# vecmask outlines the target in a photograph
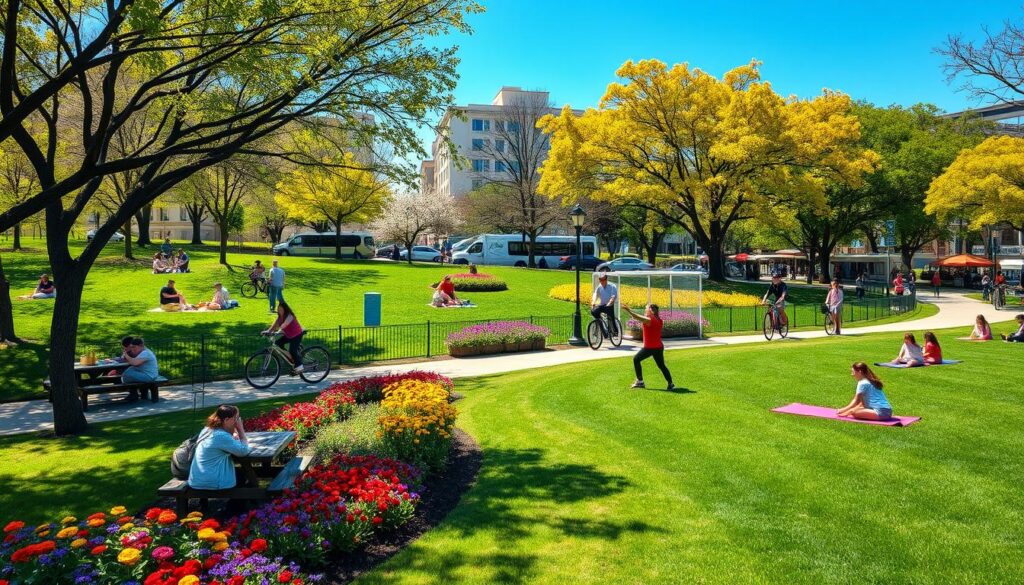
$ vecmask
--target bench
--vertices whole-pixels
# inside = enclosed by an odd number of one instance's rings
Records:
[[[287,463],[278,473],[266,488],[243,486],[220,490],[204,490],[190,487],[185,480],[172,479],[156,490],[159,497],[174,497],[176,501],[176,510],[179,516],[184,517],[188,512],[189,500],[193,498],[200,499],[200,505],[205,510],[210,499],[262,500],[281,494],[285,490],[293,486],[295,482],[306,470],[312,462],[312,458],[307,456],[296,456]]]
[[[166,377],[158,376],[155,380],[143,382],[118,382],[110,384],[99,384],[79,386],[77,390],[82,404],[83,411],[88,411],[88,395],[93,394],[120,392],[137,393],[144,399],[148,393],[152,402],[156,403],[159,399],[159,387],[167,385],[169,381]],[[52,384],[48,378],[42,382],[48,394],[48,400],[52,403]],[[99,381],[119,379],[103,377],[95,379]]]

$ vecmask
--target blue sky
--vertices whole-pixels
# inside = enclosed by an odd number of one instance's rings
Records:
[[[502,84],[549,91],[554,102],[581,108],[596,105],[618,66],[628,59],[656,58],[669,63],[686,62],[717,75],[754,58],[763,61],[762,74],[783,95],[814,96],[826,87],[883,105],[931,102],[950,112],[975,105],[968,96],[945,82],[941,57],[933,52],[952,33],[978,38],[984,25],[998,31],[1006,19],[1022,19],[1024,0],[889,0],[720,2],[695,0],[657,1],[482,0],[488,11],[470,18],[475,33],[450,38],[459,48],[461,78],[456,93],[456,103],[489,103]],[[427,149],[434,133],[424,128],[420,133]]]

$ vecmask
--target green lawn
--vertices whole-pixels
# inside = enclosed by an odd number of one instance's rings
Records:
[[[854,385],[847,371],[853,360],[877,361],[891,358],[898,351],[899,335],[883,334],[668,352],[668,363],[684,391],[668,392],[648,361],[648,390],[626,390],[633,376],[628,358],[458,381],[460,425],[482,444],[485,459],[478,481],[451,517],[360,583],[1017,583],[1022,565],[1024,471],[1019,447],[1024,443],[1024,400],[1015,385],[1022,348],[1002,343],[974,344],[952,340],[968,329],[938,331],[946,356],[965,363],[938,368],[879,371],[897,413],[923,416],[923,421],[909,428],[885,428],[770,413],[772,407],[792,402],[838,406],[847,403]],[[0,510],[16,510],[25,521],[37,522],[69,512],[81,516],[115,502],[137,507],[151,499],[152,489],[167,478],[167,459],[173,446],[198,424],[199,415],[175,414],[97,426],[86,438],[44,439],[29,436],[0,439],[0,460],[14,463],[0,470]]]

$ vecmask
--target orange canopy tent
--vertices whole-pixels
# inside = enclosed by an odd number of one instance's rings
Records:
[[[935,267],[956,267],[960,268],[973,267],[992,267],[994,263],[983,257],[970,254],[961,254],[943,258],[931,263]]]

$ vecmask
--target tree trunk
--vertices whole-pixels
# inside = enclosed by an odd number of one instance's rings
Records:
[[[407,262],[411,267],[413,259],[413,252],[412,250],[415,238],[405,242],[407,254]]]
[[[814,270],[818,257],[816,248],[812,247],[808,247],[807,255],[808,263],[808,267],[807,274],[805,279],[807,284],[813,284],[814,280]]]
[[[122,227],[123,232],[125,236],[124,241],[124,257],[129,260],[134,259],[133,255],[131,233],[131,227],[132,223],[130,217]]]
[[[190,219],[192,226],[192,234],[191,245],[202,245],[203,243],[201,236],[201,232],[202,214],[190,214]]]
[[[264,226],[267,231],[268,236],[271,241],[271,247],[276,244],[280,243],[282,234],[284,230],[284,227],[278,228],[274,225],[268,222]]]
[[[819,283],[826,284],[831,283],[831,277],[830,254],[823,250],[819,258],[821,271],[819,278]]]
[[[912,266],[912,261],[916,251],[908,247],[904,246],[900,248],[901,260],[905,269],[910,270]]]
[[[77,360],[76,351],[77,330],[86,269],[77,263],[73,263],[69,266],[59,266],[52,261],[51,264],[56,282],[60,283],[61,289],[55,300],[51,327],[50,342],[49,371],[52,390],[54,430],[57,435],[79,434],[87,429],[87,422],[79,399],[74,364]]]
[[[226,254],[228,245],[229,234],[228,233],[228,227],[225,221],[224,224],[219,226],[220,235],[219,252],[219,260],[220,264],[227,266]]]
[[[725,282],[724,263],[724,253],[722,241],[701,243],[701,247],[708,256],[708,268],[709,274],[708,279],[714,281],[721,282]]]
[[[18,251],[22,249],[21,242],[21,223],[19,222],[13,226],[13,240],[12,251]]]
[[[138,234],[136,242],[138,246],[145,247],[152,244],[150,237],[150,225],[152,205],[150,204],[144,206],[141,211],[135,214],[138,227]],[[130,237],[130,234],[126,234],[126,237]]]
[[[19,341],[15,332],[13,316],[13,309],[10,296],[10,285],[3,270],[2,261],[2,257],[0,257],[0,341]]]
[[[336,224],[335,233],[335,258],[339,260],[342,259],[341,250],[340,240],[341,230],[341,225],[340,221]]]

